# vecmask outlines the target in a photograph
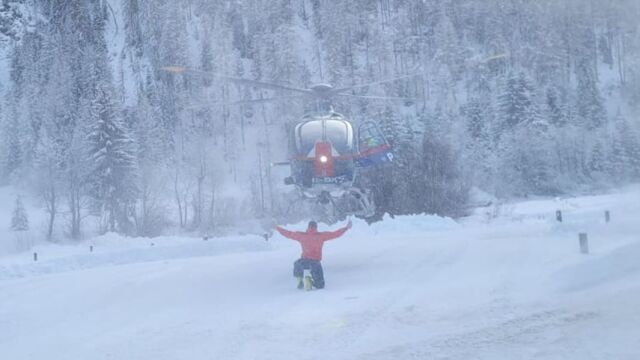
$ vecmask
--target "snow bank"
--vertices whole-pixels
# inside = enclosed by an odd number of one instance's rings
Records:
[[[383,235],[388,234],[419,234],[429,232],[451,230],[459,228],[459,224],[451,218],[432,215],[419,215],[390,217],[389,215],[385,215],[383,221],[374,223],[369,227],[374,233]]]
[[[35,275],[47,274],[109,266],[158,261],[217,256],[242,252],[252,252],[269,250],[269,246],[261,237],[253,236],[248,236],[221,238],[214,238],[206,240],[198,238],[161,237],[152,239],[142,238],[130,238],[110,233],[84,243],[69,245],[57,245],[49,244],[34,247],[29,253],[22,253],[4,257],[0,263],[0,280]],[[32,252],[38,253],[38,261],[34,262],[32,258]]]
[[[454,220],[450,218],[433,215],[420,215],[398,216],[392,217],[386,214],[383,220],[370,224],[360,218],[352,218],[353,227],[349,232],[361,234],[381,235],[381,236],[407,233],[416,234],[424,232],[449,230],[459,228],[460,225]],[[307,220],[297,223],[284,226],[285,228],[295,231],[306,231],[308,224]],[[331,231],[343,226],[347,223],[343,222],[330,226],[320,222],[318,225],[318,231]]]

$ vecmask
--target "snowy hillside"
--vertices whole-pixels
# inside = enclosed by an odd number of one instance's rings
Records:
[[[356,191],[367,194],[366,212],[378,219],[386,215],[431,214],[454,217],[466,215],[469,189],[476,188],[502,199],[600,192],[637,182],[640,177],[640,6],[639,0],[594,1],[576,0],[414,0],[392,1],[350,0],[319,1],[219,0],[4,0],[0,10],[0,186],[19,187],[50,210],[45,230],[48,241],[82,240],[94,232],[138,236],[181,234],[224,234],[251,221],[293,222],[310,217],[331,221],[355,213],[345,206],[336,214],[290,210],[305,185],[299,179],[285,184],[285,179],[298,172],[296,165],[272,167],[312,152],[295,147],[304,135],[293,130],[310,115],[333,116],[336,111],[354,130],[339,136],[346,145],[335,154],[358,157],[367,135],[360,126],[371,127],[393,161],[375,169],[347,171]],[[308,144],[327,138],[317,131]]]
[[[387,219],[370,227],[358,221],[347,235],[326,245],[324,263],[327,289],[309,292],[296,290],[290,267],[299,254],[298,245],[277,235],[267,242],[257,236],[250,236],[204,240],[191,238],[123,239],[111,233],[76,246],[38,246],[39,261],[34,263],[30,252],[0,257],[0,351],[3,359],[388,359],[639,359],[640,355],[640,313],[636,310],[640,301],[640,223],[640,186],[607,195],[523,202],[478,209],[472,216],[458,223],[446,218],[422,216]],[[588,232],[591,254],[579,253],[578,232]],[[555,210],[563,210],[564,223],[555,222]],[[611,223],[605,223],[604,210],[611,210]]]

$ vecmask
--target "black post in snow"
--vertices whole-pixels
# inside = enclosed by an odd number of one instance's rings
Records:
[[[581,253],[586,254],[590,253],[589,252],[588,237],[587,233],[580,233],[579,236],[579,241]]]

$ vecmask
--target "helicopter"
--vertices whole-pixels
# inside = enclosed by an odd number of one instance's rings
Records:
[[[243,100],[227,103],[231,105],[249,104],[287,99],[304,98],[312,100],[313,109],[302,116],[295,126],[291,128],[289,136],[289,161],[272,163],[272,166],[289,166],[291,174],[284,178],[284,184],[294,186],[298,195],[298,201],[311,202],[320,205],[329,216],[336,217],[336,209],[340,208],[341,215],[353,215],[368,218],[376,214],[372,191],[357,184],[358,174],[366,169],[390,163],[394,160],[393,149],[376,123],[370,120],[361,122],[356,126],[354,122],[344,115],[334,111],[331,100],[338,97],[380,100],[413,100],[406,97],[396,97],[357,95],[347,92],[356,89],[418,76],[421,74],[411,74],[375,82],[340,88],[324,83],[315,84],[307,88],[299,88],[272,82],[265,82],[229,76],[177,66],[167,66],[160,69],[172,73],[182,73],[201,74],[240,84],[283,92],[296,93],[291,95],[263,99]]]

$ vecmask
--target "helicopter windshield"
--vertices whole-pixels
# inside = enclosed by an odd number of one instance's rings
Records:
[[[309,121],[299,126],[297,130],[297,144],[299,155],[305,155],[310,152],[318,141],[326,140],[330,141],[335,150],[340,154],[345,154],[352,153],[353,147],[353,133],[351,125],[347,121],[341,120],[316,120]]]
[[[306,155],[312,150],[315,145],[317,141],[322,139],[322,121],[311,121],[300,125],[297,131],[298,138],[297,139],[298,151],[300,155]]]
[[[352,148],[353,144],[352,139],[352,130],[351,126],[348,122],[340,120],[326,120],[325,131],[326,139],[330,141],[338,153],[343,154],[347,154],[352,152]]]

